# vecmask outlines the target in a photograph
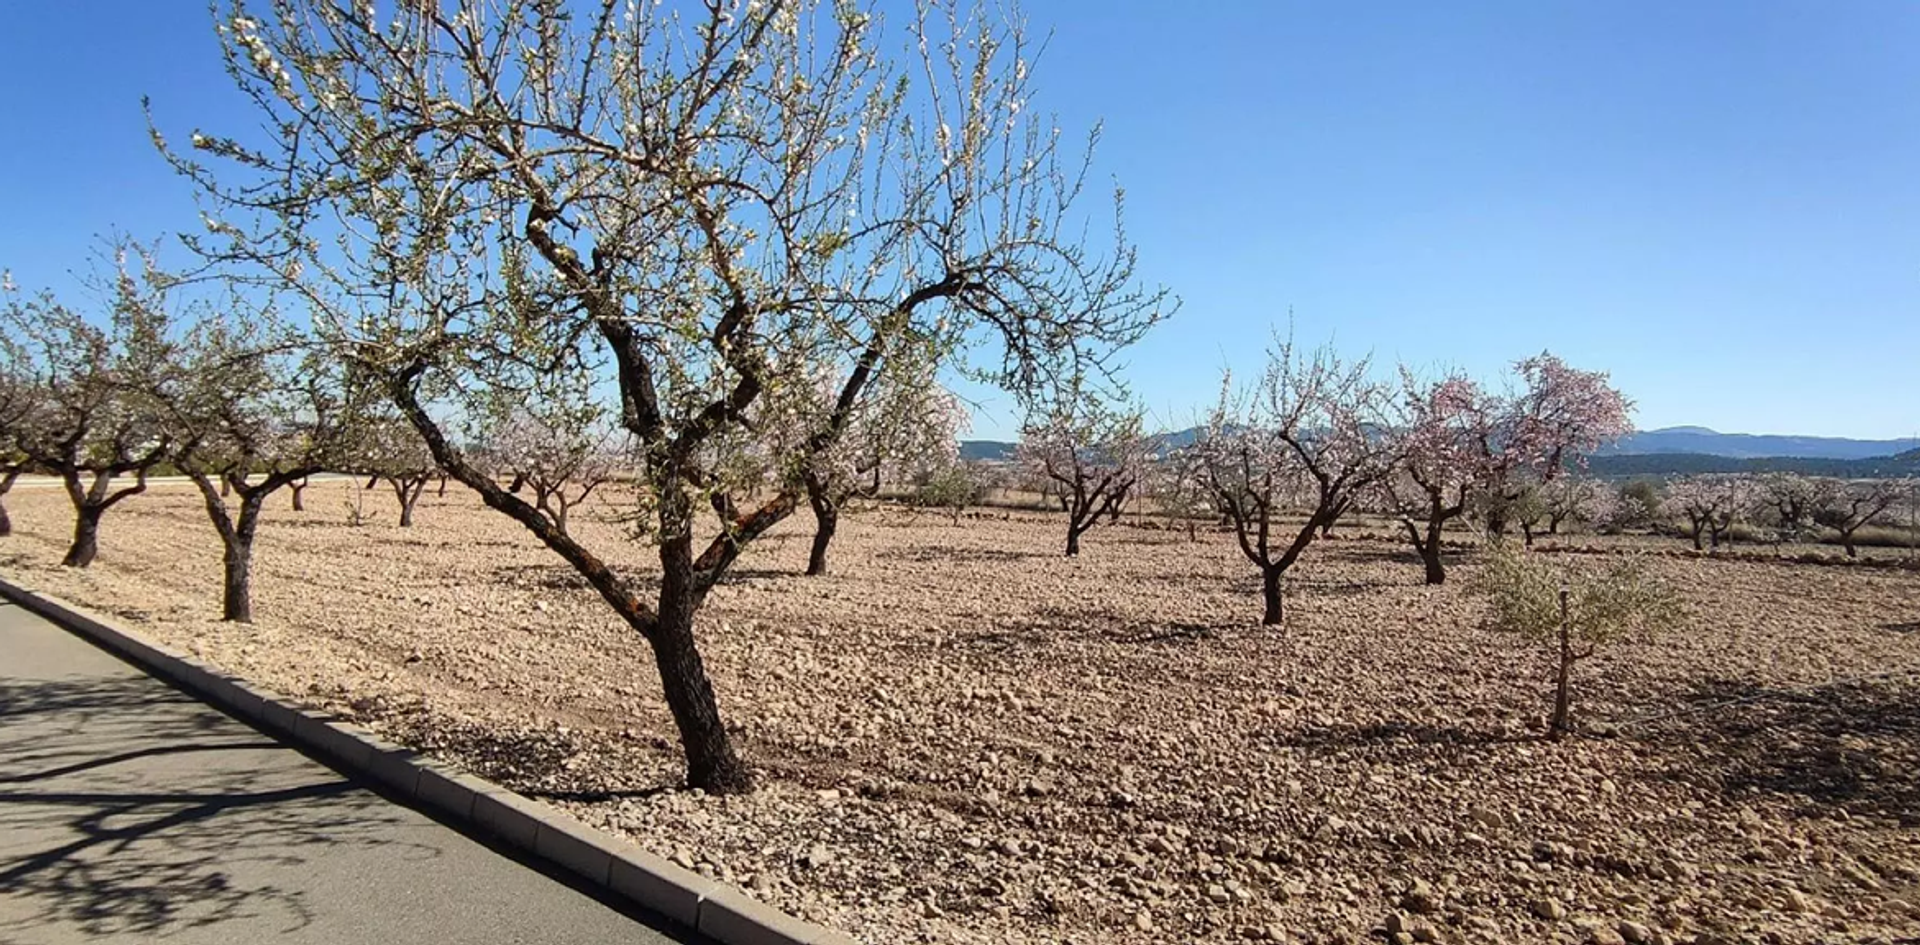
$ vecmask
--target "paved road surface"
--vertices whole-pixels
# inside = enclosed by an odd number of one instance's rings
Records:
[[[0,602],[0,945],[157,941],[182,945],[445,943],[452,945],[661,945],[678,942],[527,866],[494,852],[410,809],[393,804],[252,729],[166,686],[16,606]]]

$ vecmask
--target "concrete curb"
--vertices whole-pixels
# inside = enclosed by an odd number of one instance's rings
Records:
[[[407,748],[389,743],[350,723],[296,708],[288,699],[228,675],[210,665],[176,653],[102,614],[0,579],[0,596],[78,635],[145,672],[318,759],[346,775],[375,785],[470,835],[483,836],[522,855],[560,869],[614,899],[657,914],[724,945],[853,945],[852,939],[778,911],[731,886],[697,874],[634,845],[591,828],[556,810]]]

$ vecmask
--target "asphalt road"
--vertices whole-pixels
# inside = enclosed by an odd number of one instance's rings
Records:
[[[296,752],[151,678],[18,607],[0,601],[0,945],[160,941],[188,945],[397,943],[657,945],[698,940],[672,937],[413,811],[384,799]]]

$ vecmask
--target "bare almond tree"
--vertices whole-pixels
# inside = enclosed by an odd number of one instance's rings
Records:
[[[62,564],[85,568],[97,557],[99,524],[107,510],[146,489],[149,471],[166,458],[169,446],[161,408],[152,393],[177,382],[178,339],[169,297],[175,281],[160,269],[150,249],[121,239],[107,247],[112,269],[96,285],[109,311],[99,324],[47,294],[24,300],[16,289],[7,293],[0,324],[18,346],[26,364],[18,373],[37,401],[20,421],[12,445],[34,466],[60,477],[76,513],[73,537]]]
[[[1370,376],[1368,361],[1346,362],[1328,347],[1302,354],[1289,338],[1276,343],[1260,381],[1248,391],[1234,392],[1230,377],[1199,446],[1213,491],[1234,528],[1242,554],[1260,570],[1264,605],[1262,624],[1276,627],[1284,622],[1283,578],[1326,524],[1394,469],[1395,443],[1383,435],[1389,390]],[[1296,528],[1280,520],[1283,511],[1305,510],[1306,521]]]
[[[877,18],[855,0],[565,5],[545,0],[462,0],[400,5],[381,20],[347,0],[279,0],[259,15],[243,0],[217,5],[229,70],[271,128],[299,130],[251,137],[196,133],[193,152],[166,151],[204,189],[212,215],[196,246],[216,260],[302,294],[338,355],[385,379],[386,390],[444,470],[559,554],[651,646],[694,786],[718,793],[750,790],[751,772],[736,754],[695,642],[693,620],[711,590],[752,542],[796,509],[803,488],[753,496],[708,460],[768,392],[806,380],[791,373],[798,364],[829,363],[842,382],[830,408],[797,440],[809,456],[829,452],[846,435],[864,391],[891,358],[947,363],[978,350],[977,374],[1016,384],[1061,361],[1096,368],[1104,353],[1135,339],[1164,312],[1164,295],[1135,286],[1133,249],[1116,226],[1111,250],[1088,251],[1077,206],[1088,165],[1032,105],[1031,60],[1018,23],[921,2],[902,39],[907,60],[884,53]],[[636,444],[636,532],[657,549],[661,579],[653,596],[487,474],[446,431],[469,399],[494,396],[502,372],[601,364],[594,389]]]

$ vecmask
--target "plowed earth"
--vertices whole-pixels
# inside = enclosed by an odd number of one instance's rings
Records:
[[[1340,536],[1312,547],[1290,581],[1288,627],[1260,628],[1256,576],[1225,533],[1101,525],[1076,561],[1058,556],[1064,523],[1040,514],[988,510],[963,520],[878,508],[843,521],[831,577],[802,577],[811,522],[803,513],[754,546],[702,613],[698,633],[724,711],[763,784],[752,797],[715,798],[680,789],[677,748],[647,648],[553,554],[459,488],[423,498],[415,528],[399,529],[389,496],[369,493],[370,525],[348,525],[349,483],[312,486],[301,514],[274,497],[256,550],[255,626],[218,622],[219,545],[191,488],[159,487],[110,511],[91,570],[57,567],[71,516],[59,489],[22,489],[9,496],[17,534],[0,542],[0,572],[109,612],[229,670],[446,757],[864,942],[1049,943],[1454,941],[1895,942],[1920,928],[1920,572],[1745,561],[1659,559],[1656,566],[1684,588],[1691,615],[1683,631],[1606,649],[1576,670],[1578,738],[1541,740],[1552,670],[1544,650],[1482,629],[1470,553],[1433,589],[1399,544]],[[603,506],[576,513],[574,532],[620,567],[642,575],[652,560]]]

